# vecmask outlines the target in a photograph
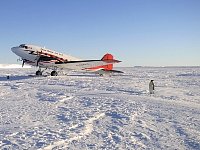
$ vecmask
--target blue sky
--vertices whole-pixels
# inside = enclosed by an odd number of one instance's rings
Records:
[[[111,53],[118,59],[123,61],[120,66],[126,66],[128,67],[141,65],[144,66],[200,66],[200,0],[56,0],[2,0],[0,3],[0,63],[17,63],[17,56],[10,51],[11,47],[24,43],[29,43],[42,46],[64,53],[85,59],[101,58],[107,52]]]

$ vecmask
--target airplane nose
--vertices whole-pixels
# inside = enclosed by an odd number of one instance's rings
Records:
[[[15,48],[13,46],[11,49],[12,52],[15,52]]]
[[[16,53],[17,49],[16,47],[12,47],[11,50],[13,53]]]

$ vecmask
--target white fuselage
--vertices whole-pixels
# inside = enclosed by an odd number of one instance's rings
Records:
[[[60,60],[63,61],[79,61],[80,59],[75,57],[69,56],[71,55],[66,55],[52,50],[48,49],[33,45],[23,44],[17,47],[13,47],[11,48],[12,52],[19,56],[23,60],[25,60],[25,62],[31,65],[36,66],[37,64],[37,60],[39,59],[40,55],[48,56],[51,57],[56,58],[55,60],[47,61],[43,61],[39,62],[39,66],[43,67],[47,67],[51,66],[54,67],[55,65],[56,59]]]
[[[14,47],[11,48],[12,52],[19,56],[23,60],[23,64],[26,63],[35,66],[39,66],[39,67],[55,69],[56,68],[64,69],[83,70],[98,70],[103,68],[104,70],[105,66],[103,65],[114,64],[112,63],[117,63],[116,61],[112,60],[112,62],[104,60],[81,60],[78,58],[67,55],[48,49],[33,45],[27,44],[21,44],[20,46]]]
[[[80,60],[80,59],[67,55],[61,53],[48,49],[33,45],[26,45],[26,48],[20,47],[12,47],[11,50],[17,55],[23,59],[28,59],[26,60],[34,61],[36,60],[38,56],[37,55],[33,55],[29,53],[32,51],[36,54],[42,53],[45,54],[45,53],[49,55],[53,55],[57,57],[61,58],[65,60],[71,61],[75,61]]]

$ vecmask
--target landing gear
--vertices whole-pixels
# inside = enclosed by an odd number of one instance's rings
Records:
[[[42,76],[42,74],[47,68],[42,71],[40,66],[37,72],[36,70],[36,75],[38,76]]]
[[[47,71],[47,68],[43,70],[41,70],[40,66],[37,72],[36,70],[36,76],[42,76],[43,73],[46,69]],[[51,76],[57,76],[58,74],[59,73],[55,70],[54,69],[51,73]]]
[[[102,77],[103,77],[103,74],[98,74]]]
[[[43,75],[42,74],[42,73],[39,69],[37,72],[36,70],[36,75],[39,76]]]
[[[55,71],[52,71],[51,74],[51,76],[57,76],[59,74]]]

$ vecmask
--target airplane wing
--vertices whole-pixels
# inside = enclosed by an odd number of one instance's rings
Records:
[[[37,66],[47,66],[50,68],[71,69],[69,70],[82,70],[94,72],[105,72],[109,73],[113,72],[122,73],[121,71],[112,70],[113,68],[113,64],[121,62],[121,61],[113,59],[113,55],[109,54],[105,54],[100,60],[81,60],[73,61],[65,60],[61,58],[41,52],[39,55],[38,59],[37,57],[37,62],[34,64]],[[32,65],[34,65],[33,63]]]
[[[83,70],[92,70],[97,71],[95,70],[106,69],[104,68],[108,65],[111,65],[115,63],[119,63],[121,61],[115,60],[83,60],[81,61],[75,61],[59,62],[55,62],[55,66],[59,68],[68,69]]]
[[[101,60],[90,60],[74,61],[59,62],[55,62],[56,67],[61,68],[76,70],[83,70],[91,72],[93,72],[97,73],[101,75],[109,73],[124,73],[121,71],[113,70],[113,64],[121,62],[121,61],[113,59],[113,56],[110,54],[105,54]]]

